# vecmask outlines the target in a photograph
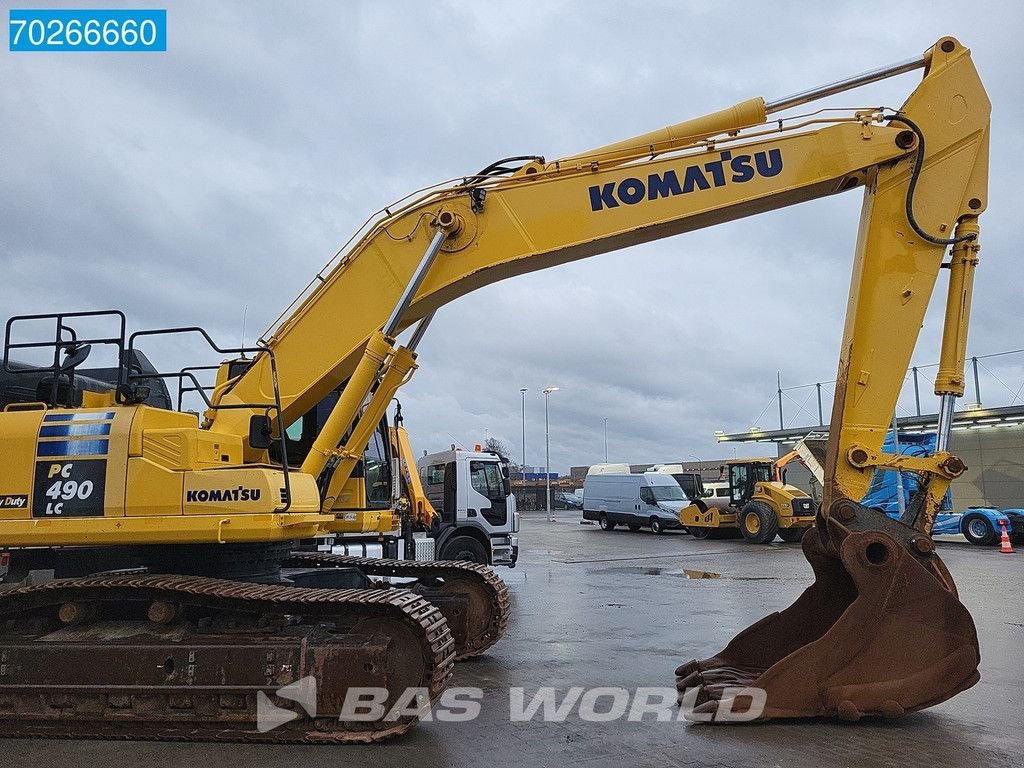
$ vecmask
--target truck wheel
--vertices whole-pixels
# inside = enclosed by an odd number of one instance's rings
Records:
[[[649,523],[650,528],[653,534],[662,534],[664,531],[663,525],[659,519],[655,517],[651,517]]]
[[[750,543],[765,544],[774,540],[779,529],[776,514],[770,506],[762,502],[756,501],[751,501],[742,508],[740,515],[740,529],[744,538]]]
[[[602,513],[599,518],[599,526],[602,530],[607,531],[611,531],[614,529],[616,524],[612,522],[608,519],[606,514]]]
[[[642,526],[640,524],[634,523],[629,523],[628,525],[628,529],[632,532],[636,532],[640,530]]]
[[[456,536],[450,540],[443,546],[439,559],[448,560],[464,561],[487,565],[489,558],[483,545],[476,539],[470,536]]]
[[[972,515],[962,522],[961,526],[962,532],[966,539],[972,544],[980,546],[988,546],[996,542],[996,534],[994,529],[990,522],[984,517],[980,515]]]
[[[801,541],[808,528],[809,527],[794,527],[787,528],[780,528],[778,534],[783,541],[787,543],[796,543]]]

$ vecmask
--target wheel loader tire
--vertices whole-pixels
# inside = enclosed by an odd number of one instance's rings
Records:
[[[712,528],[704,526],[695,526],[688,526],[687,528],[689,532],[695,539],[702,540],[708,539],[713,530]]]
[[[750,501],[743,507],[740,516],[740,529],[744,538],[750,543],[763,544],[769,543],[774,540],[779,530],[777,518],[774,510],[767,504],[757,501]]]
[[[608,519],[606,514],[602,513],[599,518],[599,527],[604,531],[610,531],[614,530],[616,524],[612,522]]]
[[[788,528],[780,528],[778,532],[779,537],[786,543],[799,543],[808,529],[808,527],[794,527],[796,526]]]
[[[482,544],[474,538],[469,536],[457,536],[446,542],[442,549],[438,559],[444,560],[465,561],[485,565],[489,565],[487,552]]]

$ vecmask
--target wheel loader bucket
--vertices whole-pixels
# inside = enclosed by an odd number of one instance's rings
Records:
[[[882,530],[847,531],[839,546],[825,546],[821,530],[817,525],[803,537],[803,550],[814,571],[815,581],[788,609],[768,616],[741,632],[718,655],[685,663],[676,670],[679,699],[687,719],[717,722],[804,717],[837,717],[853,721],[865,715],[894,716],[935,705],[974,685],[980,678],[977,668],[981,658],[972,617],[958,599],[953,581],[941,560],[931,550],[931,540],[920,546],[927,554],[913,553]]]

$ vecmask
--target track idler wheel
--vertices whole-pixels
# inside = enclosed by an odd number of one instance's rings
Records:
[[[864,715],[894,716],[935,705],[976,684],[980,655],[974,621],[958,599],[953,581],[941,560],[906,525],[888,532],[919,545],[916,553],[879,529],[853,531],[830,519],[828,532],[845,534],[835,553],[824,545],[821,530],[815,526],[803,538],[803,550],[814,571],[815,581],[789,608],[766,617],[739,634],[714,657],[685,663],[676,670],[680,704],[691,708],[688,719],[716,722],[759,719],[834,716],[853,721]]]

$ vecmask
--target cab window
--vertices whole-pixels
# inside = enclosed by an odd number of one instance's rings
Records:
[[[474,490],[491,500],[497,501],[505,499],[503,479],[499,466],[494,462],[470,461],[471,484]]]
[[[304,417],[301,417],[291,424],[286,430],[286,434],[289,440],[297,442],[303,438]]]
[[[733,499],[740,499],[744,497],[747,486],[747,478],[748,474],[746,465],[732,465],[730,475],[731,494]]]
[[[436,464],[427,467],[426,476],[425,480],[428,485],[442,485],[444,481],[444,476],[445,468],[444,464]]]
[[[370,506],[379,506],[389,504],[391,492],[391,474],[387,450],[380,430],[376,430],[367,447],[364,459],[364,473],[367,501]]]

